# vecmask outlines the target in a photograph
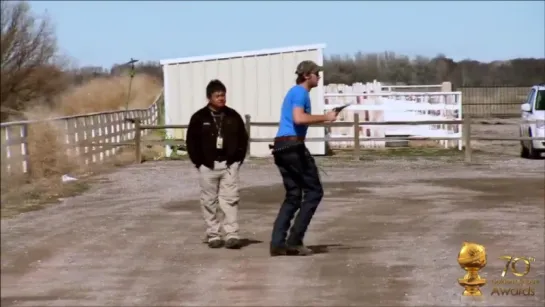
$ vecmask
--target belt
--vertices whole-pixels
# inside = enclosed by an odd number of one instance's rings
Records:
[[[293,136],[282,136],[280,137],[276,137],[274,140],[275,142],[280,141],[304,141],[305,139],[305,137]]]
[[[278,137],[274,138],[274,143],[279,142],[304,142],[305,138],[306,137],[292,136],[280,136],[282,137]],[[302,143],[295,143],[288,145],[281,148],[274,149],[276,145],[270,144],[268,145],[269,149],[273,150],[273,153],[283,151],[292,147],[297,146]]]

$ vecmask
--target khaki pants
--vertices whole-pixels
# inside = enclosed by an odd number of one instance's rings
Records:
[[[201,195],[200,199],[202,212],[206,225],[207,229],[206,233],[209,240],[220,239],[220,232],[222,225],[226,235],[226,239],[233,238],[239,238],[238,233],[239,229],[238,220],[238,209],[239,195],[238,188],[240,163],[234,163],[228,169],[225,162],[215,162],[214,167],[214,171],[204,166],[199,167]]]

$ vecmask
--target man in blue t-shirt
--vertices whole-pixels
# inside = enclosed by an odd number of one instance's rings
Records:
[[[286,191],[286,196],[274,224],[270,248],[270,256],[289,255],[307,255],[312,254],[311,250],[304,246],[303,239],[309,224],[323,196],[323,189],[314,159],[306,147],[304,141],[307,133],[308,125],[334,121],[339,113],[331,111],[323,115],[311,115],[311,105],[309,92],[312,88],[317,87],[322,67],[311,61],[303,61],[296,67],[296,85],[289,90],[284,99],[282,106],[279,127],[274,143],[273,152],[275,162],[281,174]],[[291,222],[297,211],[299,212],[291,228],[289,236],[287,235]]]

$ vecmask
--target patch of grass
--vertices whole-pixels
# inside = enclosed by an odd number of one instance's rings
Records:
[[[361,148],[358,160],[367,161],[386,159],[418,160],[423,158],[430,159],[445,159],[454,160],[463,159],[464,155],[464,151],[460,151],[456,148],[449,148],[449,149],[434,147],[402,147],[398,148],[387,148],[365,149]],[[322,159],[335,160],[354,160],[353,149],[343,149],[339,150],[336,150],[329,156]]]
[[[185,141],[175,141],[174,142],[175,138],[167,136],[164,129],[156,129],[151,131],[148,135],[143,136],[142,157],[143,162],[147,161],[170,160],[187,160],[190,158],[186,155],[177,153],[177,150],[173,150],[170,156],[165,156],[165,147],[169,141],[177,146],[182,146],[183,149],[185,145]],[[146,143],[146,141],[156,141],[153,143]]]
[[[353,152],[353,149],[337,149],[330,151],[325,156],[315,156],[315,160],[319,163],[334,163],[340,161],[354,161],[358,160],[363,161],[370,161],[386,159],[414,160],[423,159],[439,159],[455,161],[463,161],[464,155],[464,151],[460,151],[456,148],[452,148],[448,149],[435,147],[402,147],[398,148],[361,149],[359,159],[355,159]],[[252,157],[248,160],[255,164],[269,164],[274,163],[272,157]],[[474,155],[479,155],[481,151],[473,150]]]
[[[405,148],[398,148],[376,149],[370,149],[362,150],[362,154],[360,159],[374,158],[383,157],[394,158],[401,157],[399,158],[416,157],[450,157],[457,156],[455,157],[463,156],[463,152],[456,149],[432,148],[420,147],[416,148],[412,147],[407,147]]]
[[[49,179],[20,185],[6,191],[7,188],[2,190],[1,214],[1,218],[10,218],[22,213],[34,211],[42,209],[51,204],[59,203],[61,198],[76,196],[88,190],[90,186],[90,182],[86,180],[81,180],[64,183],[60,182],[60,177],[56,183],[51,178]]]
[[[160,160],[178,160],[185,161],[189,160],[189,156],[187,154],[185,155],[179,154],[175,151],[172,151],[172,154],[168,157],[164,157]]]

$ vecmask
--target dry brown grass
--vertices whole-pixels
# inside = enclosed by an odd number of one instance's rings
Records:
[[[70,89],[60,95],[54,108],[50,110],[41,107],[33,108],[24,113],[29,120],[37,120],[65,116],[119,110],[124,110],[126,106],[129,80],[127,75],[107,78],[96,78],[85,84]],[[68,156],[66,147],[63,142],[64,132],[49,121],[32,124],[29,128],[28,135],[30,168],[34,179],[41,178],[58,177],[63,174],[72,173],[80,174],[90,171],[82,160],[74,155]],[[129,109],[147,108],[152,104],[161,88],[161,81],[147,75],[137,75],[133,78],[129,105]]]
[[[60,136],[56,129],[52,125],[47,122],[31,125],[28,137],[29,159],[30,164],[29,168],[32,179],[56,177],[60,175],[68,173],[77,167],[79,164],[68,156],[62,143],[59,137]]]
[[[2,178],[2,216],[12,216],[18,213],[41,209],[45,203],[53,202],[60,197],[77,194],[87,189],[87,178],[92,174],[110,169],[114,166],[126,165],[134,160],[134,153],[132,148],[121,152],[106,164],[100,165],[87,165],[77,156],[68,154],[64,141],[64,132],[51,121],[43,121],[29,125],[28,133],[28,145],[30,181],[24,184],[18,181],[12,181]],[[25,116],[30,120],[41,120],[51,118],[81,114],[119,110],[124,110],[126,105],[129,77],[98,78],[80,86],[72,88],[60,95],[54,108],[35,107],[26,111]],[[129,105],[129,109],[146,108],[150,106],[161,89],[161,81],[146,75],[136,75],[133,80]],[[62,183],[61,178],[65,173],[80,179],[70,184]]]
[[[130,77],[126,76],[117,76],[119,77],[101,78],[97,78],[92,80],[85,85],[72,88],[60,95],[55,109],[57,112],[66,116],[107,111],[125,110]],[[147,75],[137,75],[133,78],[129,104],[129,109],[139,109],[149,107],[161,89],[162,86],[161,81]]]

